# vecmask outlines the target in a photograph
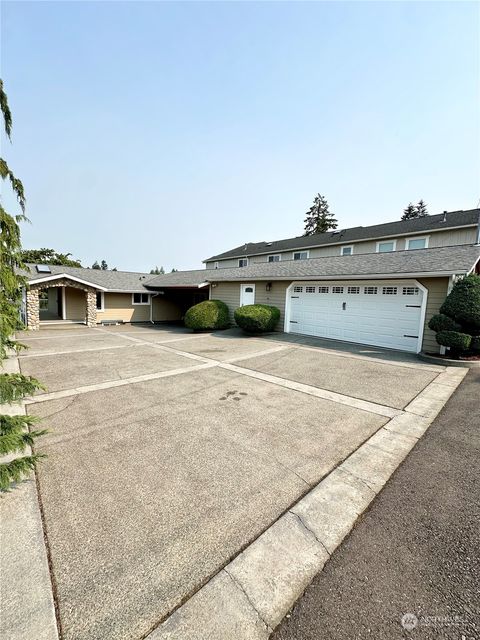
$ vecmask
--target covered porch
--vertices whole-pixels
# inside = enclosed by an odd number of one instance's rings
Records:
[[[70,323],[81,323],[93,328],[97,322],[98,295],[101,295],[101,289],[97,289],[89,285],[81,283],[69,278],[60,278],[39,283],[31,284],[26,293],[26,324],[30,330],[38,330],[43,324]]]

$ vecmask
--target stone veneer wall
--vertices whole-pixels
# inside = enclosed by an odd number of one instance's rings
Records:
[[[92,327],[96,325],[97,316],[96,301],[96,290],[93,288],[68,279],[61,279],[42,283],[32,284],[27,291],[27,299],[26,303],[27,311],[27,327],[31,330],[38,330],[40,327],[39,304],[39,291],[43,289],[55,287],[69,287],[82,290],[86,295],[86,323],[88,327]]]

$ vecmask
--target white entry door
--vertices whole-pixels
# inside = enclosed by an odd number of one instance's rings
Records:
[[[415,352],[420,349],[423,330],[422,321],[424,313],[424,293],[415,281],[385,281],[295,282],[287,289],[287,305],[286,330],[290,332],[373,345]]]
[[[250,305],[255,303],[255,284],[242,284],[240,294],[240,306]]]

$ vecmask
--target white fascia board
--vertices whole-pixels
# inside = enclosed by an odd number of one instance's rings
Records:
[[[337,280],[361,280],[384,279],[395,279],[425,277],[447,277],[453,274],[464,274],[469,272],[466,270],[457,270],[453,271],[431,272],[418,272],[406,273],[400,272],[385,274],[367,274],[357,275],[339,274],[330,276],[322,275],[311,275],[309,276],[296,274],[289,276],[251,276],[241,279],[237,278],[215,279],[210,280],[210,282],[227,282],[262,281],[308,281]]]
[[[60,279],[64,279],[71,280],[78,283],[83,284],[102,291],[108,291],[108,289],[100,285],[90,282],[86,281],[75,276],[64,273],[46,277],[44,278],[33,279],[28,281],[29,284],[36,284],[46,282],[54,281]]]

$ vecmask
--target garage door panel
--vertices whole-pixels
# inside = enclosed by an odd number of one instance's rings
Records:
[[[344,282],[320,282],[295,284],[295,291],[290,290],[290,310],[288,330],[296,333],[382,346],[410,351],[417,351],[417,338],[421,323],[422,291],[412,281]]]

